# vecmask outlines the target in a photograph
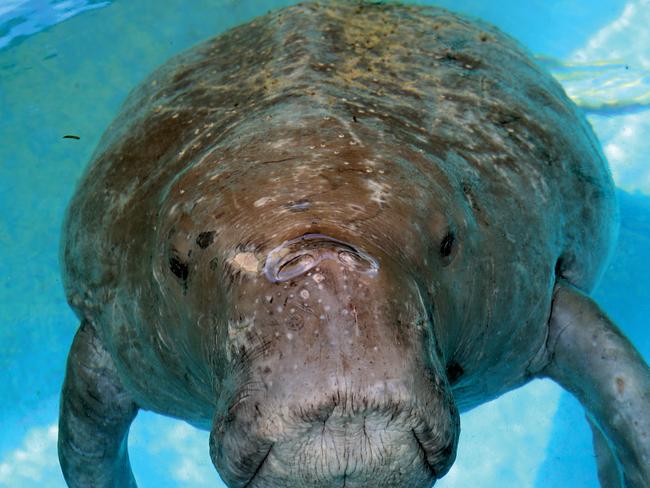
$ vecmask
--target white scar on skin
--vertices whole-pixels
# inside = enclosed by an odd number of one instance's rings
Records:
[[[243,346],[248,349],[252,349],[255,345],[251,335],[246,333],[248,331],[253,329],[255,325],[253,317],[245,317],[239,321],[228,320],[228,332],[230,347],[226,348],[226,355],[228,360],[232,360],[233,355],[233,351],[238,351]]]
[[[262,197],[255,201],[254,204],[255,207],[259,207],[264,205],[274,200],[274,197],[264,196],[266,197]]]
[[[253,252],[243,252],[239,253],[232,258],[230,262],[233,267],[237,268],[249,273],[257,273],[259,268],[259,261]]]
[[[386,198],[389,194],[388,190],[392,187],[387,184],[378,182],[374,180],[368,180],[367,183],[368,188],[372,191],[371,200],[379,204],[385,204]]]
[[[283,148],[287,146],[291,146],[294,141],[293,139],[285,138],[284,139],[280,139],[276,141],[269,143],[270,147],[274,149],[279,149]]]

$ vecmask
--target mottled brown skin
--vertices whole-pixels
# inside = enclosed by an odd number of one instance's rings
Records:
[[[104,137],[70,207],[62,247],[66,293],[73,308],[112,359],[116,378],[137,407],[180,418],[211,431],[211,458],[229,486],[431,486],[453,463],[459,429],[457,414],[527,382],[548,364],[547,340],[554,288],[559,278],[588,293],[596,283],[612,247],[617,217],[611,176],[591,129],[558,85],[521,48],[495,28],[437,9],[391,5],[306,4],[274,12],[231,30],[173,59],[134,91]],[[290,278],[274,279],[267,263],[274,248],[307,235],[289,246],[296,255],[321,261]],[[66,475],[71,487],[96,475],[80,464]]]

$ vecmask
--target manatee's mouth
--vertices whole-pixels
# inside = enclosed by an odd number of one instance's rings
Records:
[[[418,435],[414,429],[412,429],[412,433],[419,450],[422,457],[423,463],[428,469],[434,481],[439,478],[436,468],[430,463],[429,459],[429,455]]]
[[[412,429],[413,438],[418,448],[422,461],[422,463],[427,469],[431,475],[431,484],[428,486],[434,486],[439,477],[435,468],[429,463],[428,456],[425,448],[414,429]],[[252,487],[256,481],[263,477],[263,473],[258,479],[258,477],[262,472],[271,453],[275,444],[271,444],[271,445],[248,481],[244,485],[244,487]],[[346,488],[347,484],[346,474],[344,474],[340,485],[332,485],[332,487],[339,486],[342,488]]]
[[[388,411],[376,411],[352,415],[333,410],[326,414],[292,414],[285,418],[268,416],[260,427],[234,421],[224,429],[222,437],[211,435],[211,453],[217,469],[229,487],[246,488],[268,488],[281,486],[287,488],[311,487],[318,488],[358,488],[370,486],[387,486],[397,488],[428,488],[447,472],[453,461],[457,439],[457,432],[450,432],[434,419],[433,425],[410,411],[398,411],[395,407]]]
[[[262,459],[259,465],[255,470],[251,477],[246,483],[243,487],[248,487],[252,485],[255,480],[257,476],[264,467],[267,460],[273,448],[274,444],[273,445],[272,443],[267,452]]]

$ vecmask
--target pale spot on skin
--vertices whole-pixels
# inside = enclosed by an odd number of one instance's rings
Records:
[[[372,180],[368,180],[367,185],[369,189],[372,193],[370,198],[373,201],[380,204],[384,203],[389,193],[390,185]]]
[[[276,141],[271,143],[270,146],[275,149],[279,149],[289,145],[293,142],[291,139],[288,139],[284,138],[286,139],[280,139]]]
[[[231,336],[235,335],[241,331],[251,327],[254,323],[253,319],[249,317],[245,317],[245,318],[239,321],[229,321],[228,324],[229,335]]]
[[[245,331],[254,327],[254,321],[252,317],[246,317],[239,321],[234,321],[230,320],[228,323],[228,334],[231,345],[233,347],[237,350],[242,346],[249,348],[253,347],[255,345],[250,342],[249,338],[245,333]],[[230,361],[231,356],[230,351],[227,349],[227,355]]]
[[[615,380],[616,385],[616,389],[620,397],[623,395],[625,391],[626,385],[625,379],[621,377],[616,377]]]
[[[258,273],[259,261],[253,252],[243,252],[243,253],[239,253],[231,260],[231,264],[235,267],[249,273]]]
[[[265,205],[270,202],[273,201],[273,197],[270,197],[266,196],[261,198],[260,198],[254,202],[254,206],[257,207],[259,207]]]

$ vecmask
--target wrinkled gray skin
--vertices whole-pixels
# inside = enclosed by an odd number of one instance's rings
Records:
[[[128,429],[139,408],[174,416],[211,431],[210,455],[229,487],[428,487],[447,472],[456,455],[460,413],[541,376],[550,376],[576,395],[585,407],[592,424],[602,486],[650,487],[650,375],[646,363],[587,295],[599,278],[615,240],[616,208],[611,177],[591,129],[554,80],[538,68],[517,44],[494,28],[438,9],[387,5],[306,5],[274,12],[217,37],[168,62],[134,92],[104,138],[71,203],[65,225],[62,252],[67,297],[82,322],[70,354],[61,405],[59,454],[70,487],[135,487],[126,449]]]

